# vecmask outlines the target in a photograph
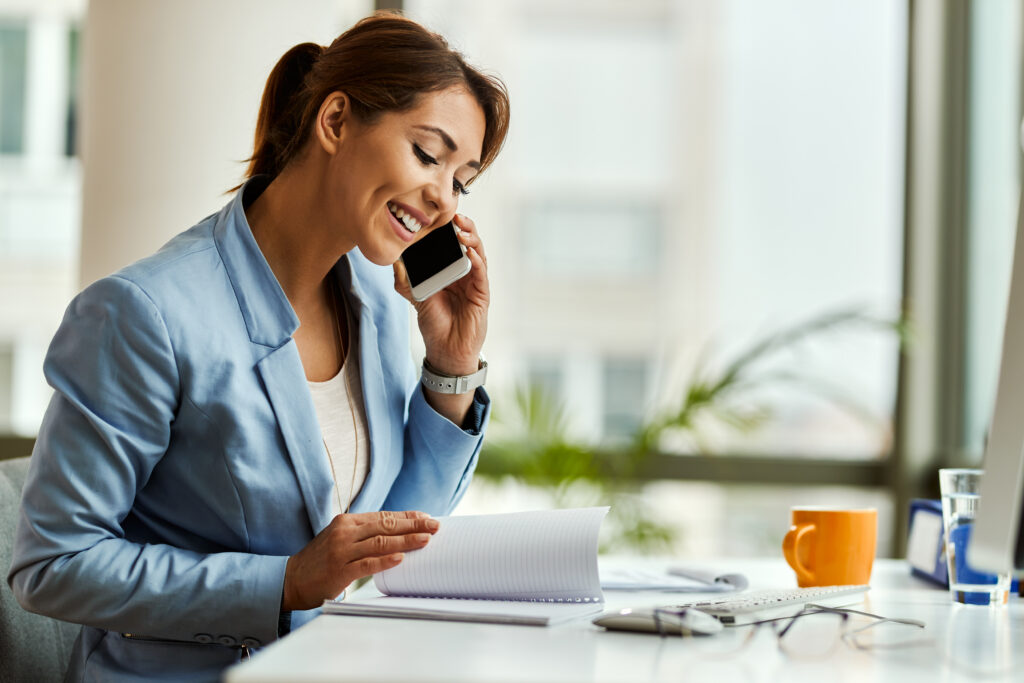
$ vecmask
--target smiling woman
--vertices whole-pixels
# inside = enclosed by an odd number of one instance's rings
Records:
[[[449,513],[469,486],[490,412],[489,398],[475,377],[487,328],[489,285],[485,251],[473,220],[455,213],[466,186],[496,159],[508,127],[508,98],[501,82],[474,69],[439,36],[400,16],[384,14],[364,19],[325,48],[305,42],[282,56],[266,84],[247,180],[225,208],[172,240],[157,253],[89,286],[71,302],[43,368],[55,392],[38,436],[25,489],[9,581],[22,607],[85,626],[72,655],[69,679],[123,680],[156,677],[216,681],[224,667],[311,618],[324,599],[337,597],[354,580],[397,565],[405,552],[425,546],[439,526],[430,516]],[[454,218],[472,273],[424,301],[413,301],[400,256],[405,248]],[[443,384],[420,382],[409,352],[408,301],[415,306],[431,378],[446,377],[466,392],[444,393]]]

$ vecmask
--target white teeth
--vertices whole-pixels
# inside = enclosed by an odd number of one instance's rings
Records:
[[[406,228],[409,232],[416,233],[421,229],[422,225],[413,217],[397,206],[389,202],[387,206],[389,210]]]
[[[410,216],[406,214],[402,219],[402,220],[406,228],[411,232],[416,233],[421,227],[420,223]]]

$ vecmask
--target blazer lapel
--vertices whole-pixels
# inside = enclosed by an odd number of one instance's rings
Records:
[[[342,276],[342,284],[347,286],[359,315],[359,351],[360,376],[370,449],[370,466],[368,476],[359,494],[352,502],[352,509],[362,509],[364,500],[369,508],[376,510],[383,503],[384,495],[370,493],[378,490],[377,482],[393,480],[397,473],[390,471],[400,466],[400,460],[386,456],[392,449],[392,426],[384,381],[385,376],[381,354],[381,340],[366,295],[359,281],[353,259],[349,257],[342,260],[346,267],[341,272],[349,277]],[[379,499],[372,499],[372,495],[377,495]]]
[[[314,535],[329,524],[331,505],[330,498],[333,481],[310,393],[304,383],[295,379],[305,377],[296,345],[290,338],[286,343],[263,358],[257,366],[274,410],[303,497]]]
[[[329,523],[331,511],[330,495],[333,482],[321,433],[297,348],[292,337],[300,323],[254,238],[244,212],[243,198],[248,190],[256,191],[269,180],[263,176],[248,180],[219,215],[214,230],[214,239],[233,289],[255,353],[257,368],[272,406],[293,468],[295,472],[314,535]]]

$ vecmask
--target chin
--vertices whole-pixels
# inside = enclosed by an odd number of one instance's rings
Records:
[[[372,263],[379,266],[385,266],[390,267],[400,259],[402,252],[401,250],[387,249],[360,248],[360,251],[364,257]]]

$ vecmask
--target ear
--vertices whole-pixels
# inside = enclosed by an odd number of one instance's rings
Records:
[[[351,126],[352,117],[350,100],[346,94],[340,91],[334,91],[325,98],[318,111],[314,126],[315,135],[318,143],[327,153],[332,155],[337,152],[344,137]]]

